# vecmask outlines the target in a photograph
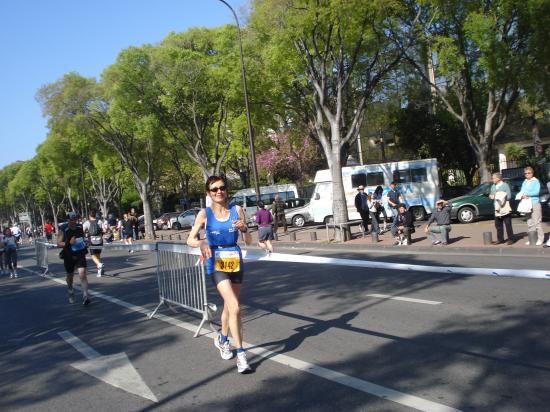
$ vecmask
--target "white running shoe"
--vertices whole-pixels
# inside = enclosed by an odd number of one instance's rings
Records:
[[[14,274],[12,272],[10,275],[10,279],[13,279],[14,278]]]
[[[408,245],[408,239],[404,239],[402,243],[402,245]]]
[[[246,352],[239,352],[241,353],[237,353],[237,362],[238,373],[244,374],[245,373],[252,371],[252,370],[248,363],[246,355]]]
[[[226,342],[222,344],[220,340],[221,335],[219,334],[218,334],[214,341],[215,346],[219,349],[221,358],[225,360],[229,360],[233,357],[233,353],[231,349],[230,350],[230,345],[229,340],[226,340]]]
[[[68,295],[69,303],[74,304],[72,303],[76,303],[75,302],[74,290],[70,289],[68,292]]]

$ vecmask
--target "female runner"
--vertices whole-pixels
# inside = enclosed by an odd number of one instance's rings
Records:
[[[219,349],[222,359],[228,360],[233,357],[228,338],[230,330],[236,348],[237,358],[237,368],[239,373],[246,373],[251,371],[242,344],[242,327],[239,298],[242,284],[244,271],[241,251],[237,243],[239,236],[239,232],[245,233],[245,243],[249,244],[252,238],[248,232],[243,209],[237,205],[227,207],[227,187],[223,178],[216,176],[211,176],[206,181],[205,188],[212,201],[212,205],[200,211],[197,215],[192,229],[186,243],[191,247],[199,247],[205,260],[205,265],[207,273],[211,278],[224,302],[223,311],[221,317],[222,329],[215,340],[215,346]],[[207,239],[203,240],[197,240],[197,236],[204,225]]]

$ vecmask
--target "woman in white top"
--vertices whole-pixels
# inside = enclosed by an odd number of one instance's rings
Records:
[[[375,233],[379,233],[379,227],[377,215],[378,213],[378,203],[377,201],[373,199],[373,197],[371,193],[370,192],[367,196],[367,207],[369,211],[369,215],[371,219],[371,232]]]

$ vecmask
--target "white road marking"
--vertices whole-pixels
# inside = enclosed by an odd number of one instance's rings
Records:
[[[431,412],[461,412],[460,410],[419,397],[402,392],[326,368],[260,347],[249,343],[242,342],[249,352],[278,363],[328,380],[363,392],[381,398],[422,411]],[[149,315],[151,311],[143,307],[132,304],[99,292],[89,291],[90,294],[138,313]],[[155,318],[193,333],[196,331],[196,326],[169,316],[157,313]],[[49,275],[44,276],[60,284],[66,284],[63,280],[55,278]],[[215,332],[211,332],[201,336],[213,339],[217,336]],[[40,273],[26,269],[30,272],[40,276]]]
[[[69,331],[62,331],[57,334],[88,359],[86,360],[72,363],[71,366],[110,385],[152,401],[159,402],[156,397],[145,383],[125,353],[121,353],[103,356],[96,351]]]
[[[417,303],[432,305],[438,305],[443,303],[439,301],[437,301],[426,300],[420,299],[410,298],[397,296],[381,294],[368,294],[365,296],[370,297],[385,299],[388,299],[402,301]]]

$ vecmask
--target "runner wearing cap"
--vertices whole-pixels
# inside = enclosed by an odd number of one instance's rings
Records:
[[[87,265],[86,262],[87,247],[84,232],[82,226],[77,223],[77,215],[73,212],[68,212],[68,224],[65,229],[59,231],[58,242],[58,247],[63,248],[60,254],[64,261],[64,264],[67,275],[66,280],[68,288],[69,302],[75,303],[73,285],[74,270],[78,269],[83,297],[83,305],[87,306],[90,302],[88,294]]]
[[[211,206],[201,210],[197,215],[194,225],[188,237],[187,244],[191,247],[200,248],[202,255],[205,259],[206,270],[224,301],[223,311],[221,317],[221,332],[215,339],[215,346],[219,349],[222,359],[228,360],[233,357],[228,338],[230,330],[236,348],[237,358],[237,368],[239,373],[251,372],[242,343],[242,325],[239,298],[242,284],[244,271],[241,251],[237,243],[239,236],[239,232],[245,233],[245,241],[247,245],[252,241],[245,220],[243,209],[239,205],[227,206],[227,187],[223,178],[216,176],[210,176],[207,180],[205,185],[206,191],[212,202]],[[202,226],[205,226],[206,240],[196,240]]]

